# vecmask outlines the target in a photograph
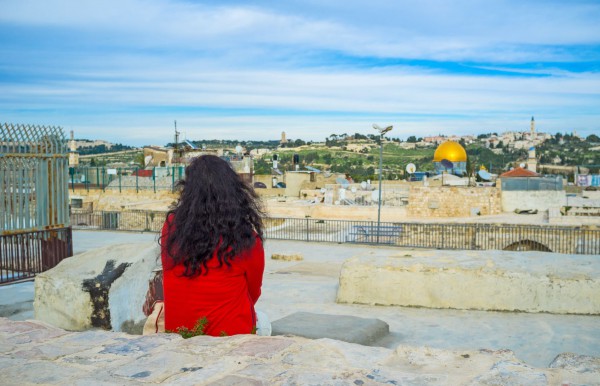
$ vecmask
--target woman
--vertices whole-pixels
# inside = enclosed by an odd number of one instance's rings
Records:
[[[205,334],[215,336],[253,333],[256,326],[256,314],[254,306],[260,296],[264,267],[264,252],[262,242],[262,230],[261,211],[256,193],[235,172],[227,162],[215,156],[205,155],[194,159],[185,170],[185,178],[178,183],[180,197],[173,209],[169,211],[160,237],[165,309],[165,329],[173,331],[183,327],[191,330],[199,319],[206,318]]]

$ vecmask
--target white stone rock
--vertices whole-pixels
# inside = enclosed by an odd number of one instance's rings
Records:
[[[115,331],[123,331],[136,332],[146,319],[142,309],[152,272],[156,266],[159,253],[158,244],[146,243],[114,245],[85,252],[64,260],[54,268],[37,276],[35,282],[34,312],[37,319],[67,330],[80,331],[95,327],[110,328]]]

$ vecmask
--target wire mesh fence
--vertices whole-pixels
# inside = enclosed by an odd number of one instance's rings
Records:
[[[296,241],[341,243],[376,244],[404,247],[467,250],[491,250],[542,251],[575,254],[591,254],[600,255],[600,230],[594,228],[538,225],[484,224],[455,224],[391,222],[335,220],[308,218],[264,218],[265,238]],[[74,229],[82,229],[144,231],[159,232],[164,222],[167,212],[138,210],[140,211],[107,211],[71,214],[71,222]]]

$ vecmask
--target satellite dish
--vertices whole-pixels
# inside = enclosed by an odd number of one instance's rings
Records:
[[[525,168],[526,164],[525,166],[525,163],[520,163],[520,165],[518,165],[522,168]]]
[[[448,169],[452,169],[454,165],[453,164],[452,162],[446,159],[442,159],[440,163],[441,163],[444,168]]]
[[[492,175],[488,172],[485,170],[479,170],[477,174],[478,174],[480,178],[487,181],[491,181],[492,177]]]
[[[266,188],[266,185],[262,182],[254,182],[254,187],[257,188]]]
[[[322,194],[325,194],[327,190],[325,188],[321,188],[320,191]]]
[[[237,145],[235,148],[237,154],[241,154],[243,149],[240,145]]]
[[[351,190],[352,193],[356,193],[357,190],[356,187],[352,187]]]
[[[416,167],[415,164],[411,163],[409,163],[406,167],[406,171],[407,173],[412,174],[416,171]]]
[[[349,183],[345,178],[339,177],[335,179],[336,183],[342,186],[342,188],[347,188],[349,185]]]
[[[329,171],[326,171],[323,173],[324,177],[328,178],[333,174]]]
[[[361,188],[364,190],[367,188],[367,183],[364,181],[360,183]]]

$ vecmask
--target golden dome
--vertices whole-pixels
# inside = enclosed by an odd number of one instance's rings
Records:
[[[433,162],[440,162],[444,159],[453,162],[467,162],[467,155],[465,149],[458,143],[454,141],[446,141],[439,145],[434,154]]]

